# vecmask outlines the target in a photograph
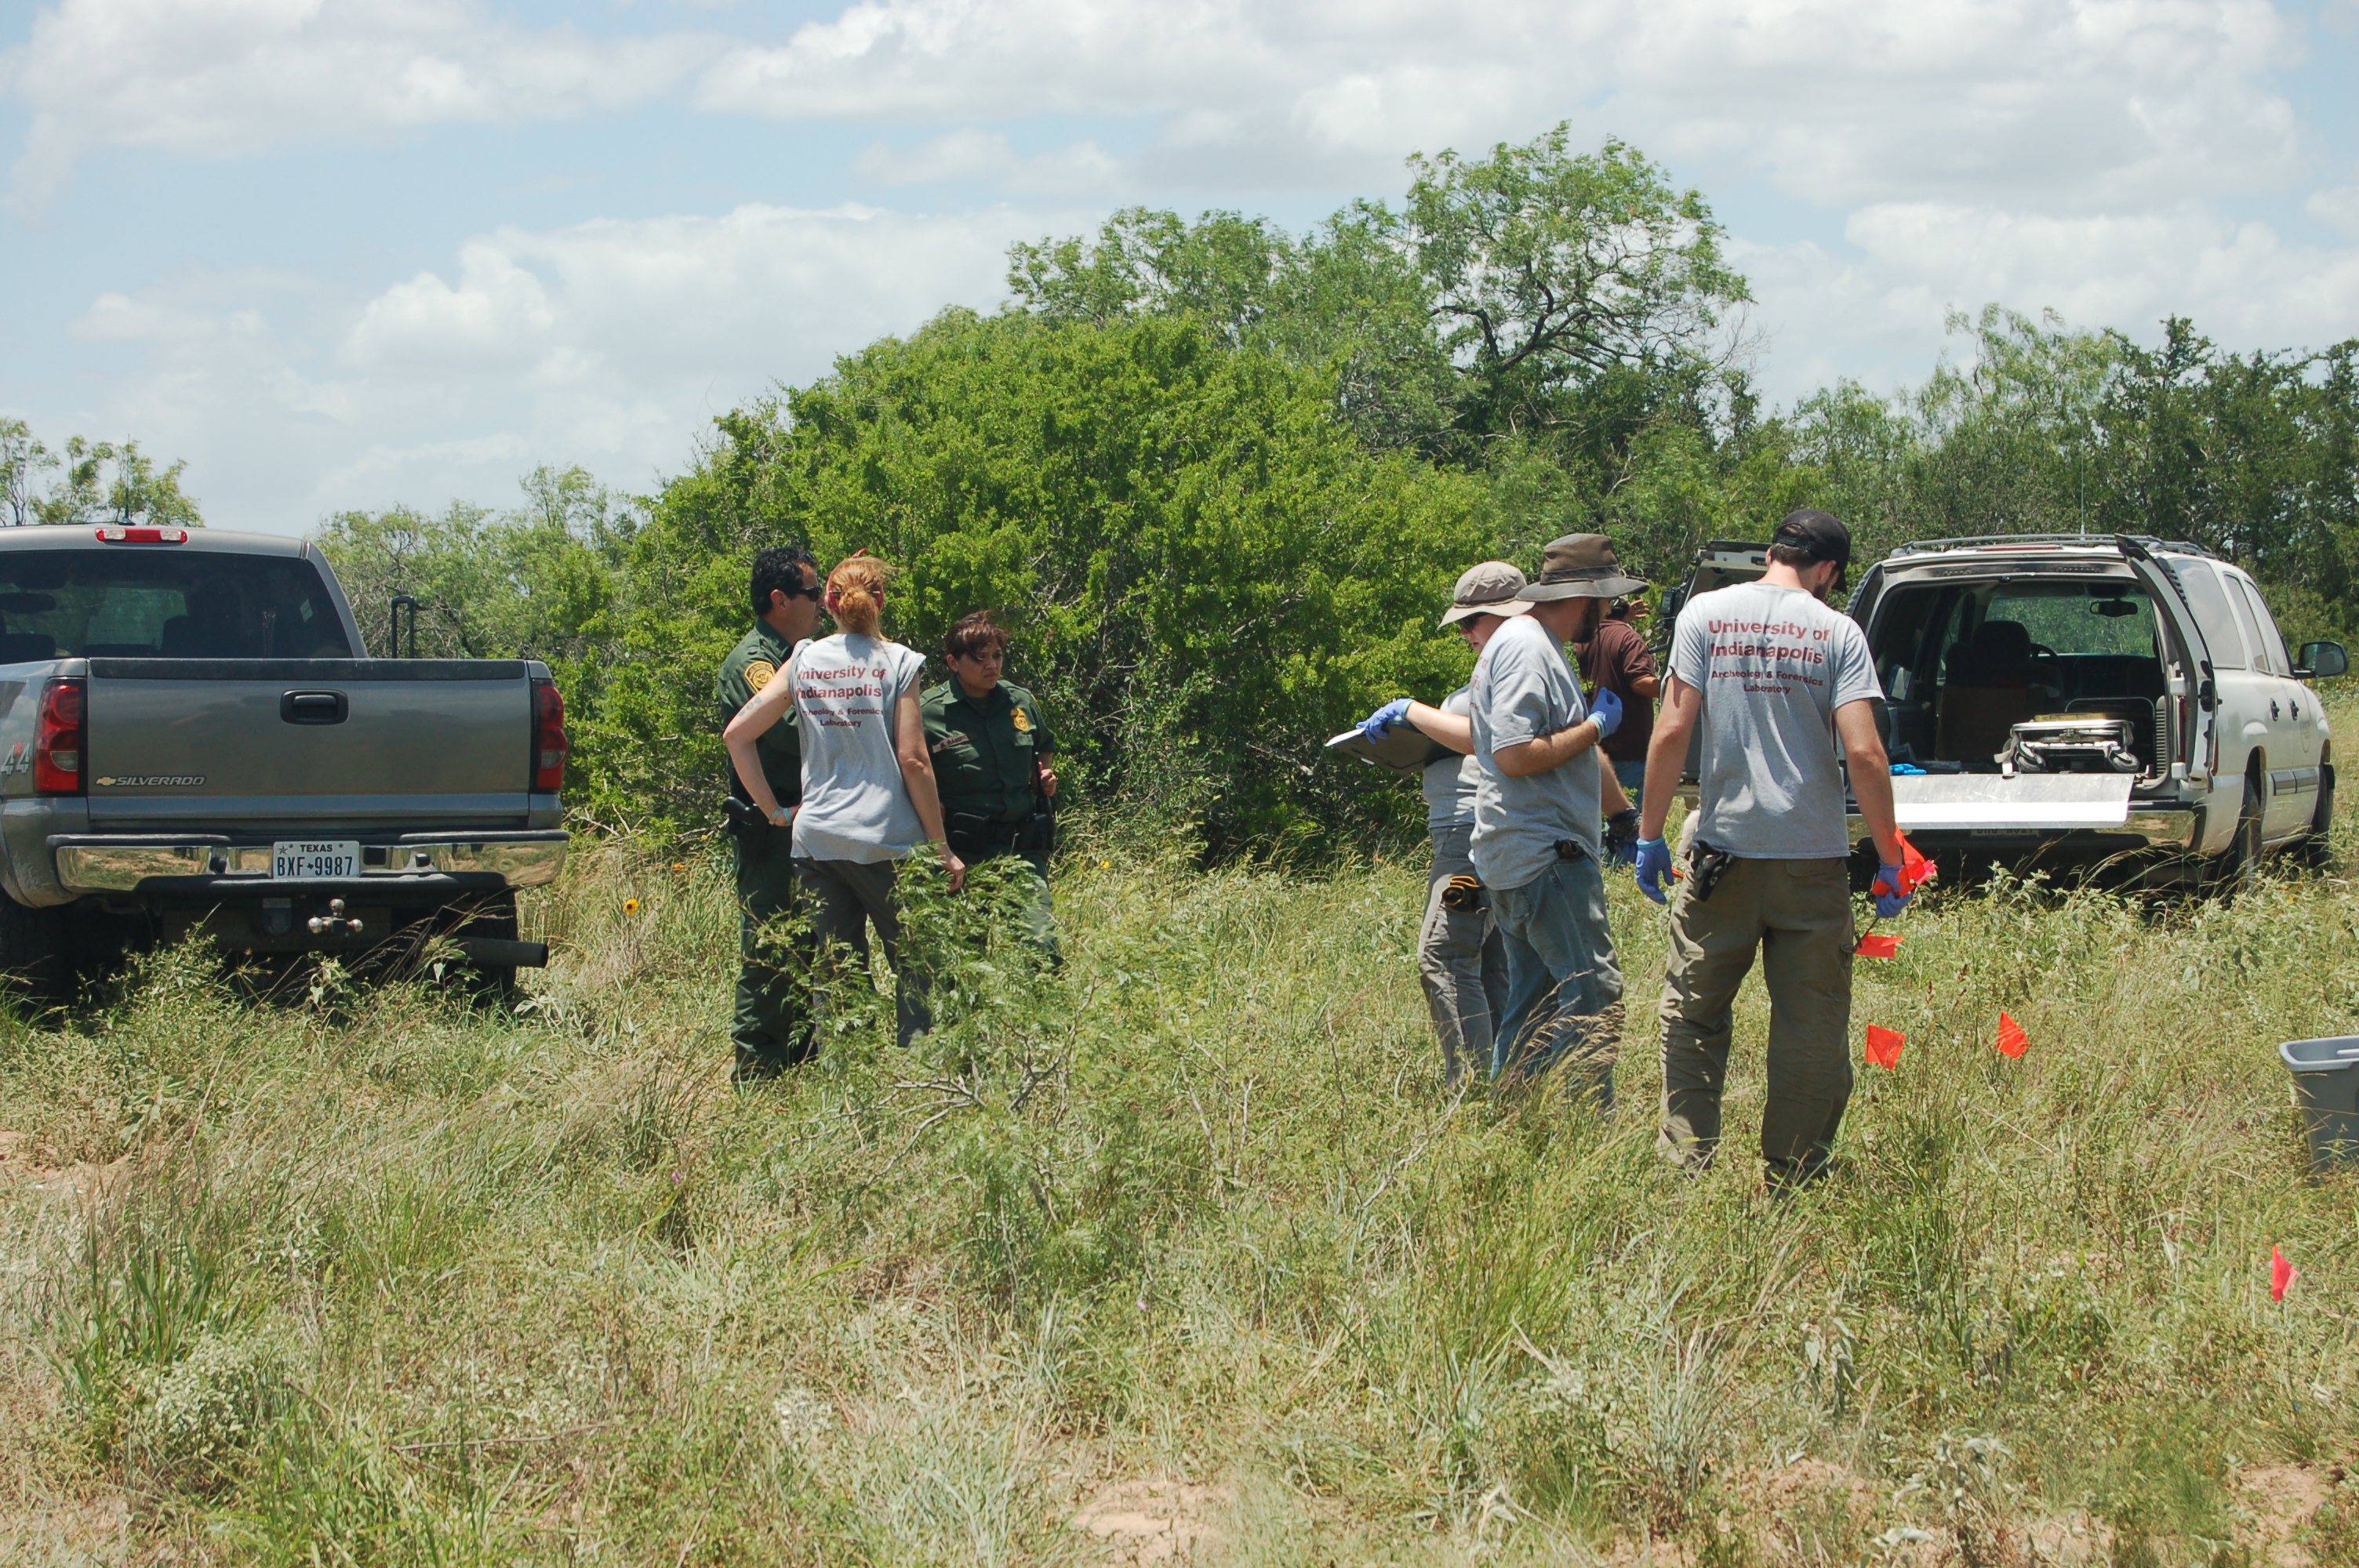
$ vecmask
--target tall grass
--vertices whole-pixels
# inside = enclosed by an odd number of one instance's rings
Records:
[[[74,1509],[124,1498],[136,1550],[212,1562],[1094,1562],[1103,1547],[1067,1521],[1111,1483],[1185,1478],[1226,1499],[1199,1557],[1252,1561],[1535,1562],[1655,1550],[1693,1563],[2023,1559],[2042,1540],[2126,1562],[2231,1562],[2258,1529],[2242,1478],[2266,1464],[2324,1465],[2354,1454],[2354,1180],[2308,1180],[2276,1043],[2355,1027],[2359,900],[2339,874],[2272,874],[2233,904],[2151,905],[2013,882],[1924,900],[1894,961],[1861,964],[1856,1018],[1908,1033],[1897,1072],[1863,1068],[1833,1180],[1775,1200],[1751,1158],[1767,1012],[1756,979],[1740,1005],[1726,1156],[1701,1179],[1676,1174],[1652,1151],[1653,1010],[1635,1004],[1612,1125],[1552,1095],[1449,1095],[1412,973],[1420,865],[1195,871],[1180,857],[1076,847],[1056,884],[1068,965],[1045,976],[988,918],[1014,892],[919,890],[916,940],[939,973],[940,1027],[905,1054],[871,976],[837,983],[821,1060],[772,1087],[731,1090],[725,1028],[735,928],[724,865],[601,847],[526,913],[558,960],[513,1015],[475,1011],[429,987],[316,986],[254,1006],[195,952],[161,955],[83,1017],[0,1026],[0,1128],[26,1135],[0,1202],[0,1552],[42,1562]],[[1613,911],[1636,1003],[1660,972],[1661,917],[1617,881]],[[2001,1008],[2031,1035],[2019,1063],[1992,1048]],[[2273,1246],[2303,1271],[2282,1304],[2268,1300]],[[2349,1536],[2339,1500],[2311,1532],[2321,1554]]]

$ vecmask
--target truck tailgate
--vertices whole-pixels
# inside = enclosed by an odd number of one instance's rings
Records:
[[[2001,775],[1993,773],[1894,776],[1892,782],[1897,824],[1904,832],[1915,829],[2000,832],[2120,828],[2127,820],[2133,778],[2127,774],[2075,773]]]
[[[524,823],[530,808],[531,686],[525,661],[92,659],[88,685],[89,812],[92,827],[170,829],[202,823],[212,828],[397,820],[406,825]]]

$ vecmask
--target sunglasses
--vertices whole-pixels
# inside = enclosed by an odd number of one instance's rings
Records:
[[[790,599],[805,598],[817,601],[822,600],[824,593],[824,587],[821,584],[815,583],[806,588],[778,588],[775,591],[781,593]]]

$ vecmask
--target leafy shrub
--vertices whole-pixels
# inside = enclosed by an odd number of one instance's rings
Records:
[[[247,1338],[209,1333],[201,1336],[186,1356],[162,1368],[140,1368],[131,1380],[136,1402],[126,1426],[125,1448],[147,1472],[203,1487],[219,1478],[247,1451],[287,1402],[288,1390],[282,1356],[276,1347]]]

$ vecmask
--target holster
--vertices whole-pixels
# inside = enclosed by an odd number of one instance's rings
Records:
[[[1554,848],[1557,858],[1561,860],[1575,860],[1584,858],[1589,852],[1580,840],[1572,838],[1564,838],[1554,841]]]
[[[993,820],[974,814],[951,813],[945,815],[945,836],[951,849],[963,860],[972,862],[988,859],[1012,849],[1018,824]]]
[[[1699,838],[1692,843],[1690,859],[1690,883],[1691,897],[1697,902],[1707,902],[1722,878],[1734,864],[1735,857],[1713,847]]]
[[[738,842],[740,856],[746,864],[762,864],[767,860],[775,827],[754,804],[733,794],[723,796],[723,805],[725,831]]]
[[[1479,911],[1483,906],[1484,889],[1477,877],[1465,873],[1455,873],[1449,879],[1440,894],[1440,902],[1445,908],[1456,913],[1471,913]]]
[[[1045,859],[1054,852],[1056,838],[1056,820],[1054,807],[1045,797],[1036,796],[1041,803],[1032,813],[1016,824],[1012,846],[1016,852],[1029,858]]]

